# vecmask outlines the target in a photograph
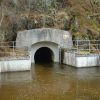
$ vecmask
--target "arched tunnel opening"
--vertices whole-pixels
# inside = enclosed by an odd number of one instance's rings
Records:
[[[53,62],[53,59],[54,55],[51,49],[47,47],[43,47],[39,48],[36,52],[34,56],[34,59],[35,63],[49,63]]]

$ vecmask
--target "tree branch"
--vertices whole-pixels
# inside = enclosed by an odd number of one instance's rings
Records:
[[[1,27],[4,17],[3,8],[1,5],[1,14],[2,14],[0,22],[0,27]]]

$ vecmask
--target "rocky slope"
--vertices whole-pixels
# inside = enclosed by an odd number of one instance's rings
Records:
[[[15,40],[17,32],[18,31],[27,29],[44,28],[42,27],[53,28],[57,28],[59,29],[71,31],[72,35],[73,35],[73,39],[91,39],[95,40],[100,39],[100,1],[98,0],[0,0],[0,41],[4,41]]]

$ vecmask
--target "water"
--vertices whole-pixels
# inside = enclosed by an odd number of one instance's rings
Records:
[[[71,67],[64,65],[54,64],[50,64],[34,65],[33,63],[32,68],[32,70],[28,72],[22,72],[8,73],[4,73],[0,74],[0,100],[100,100],[100,67],[87,68],[83,68],[79,69]]]

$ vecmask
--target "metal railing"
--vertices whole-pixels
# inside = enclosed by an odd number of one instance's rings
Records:
[[[13,59],[24,59],[28,58],[29,60],[30,56],[29,48],[25,46],[20,47],[20,48],[16,46],[16,42],[14,41],[10,41],[8,42],[0,42],[0,60],[5,59],[10,59],[8,58]]]
[[[7,57],[14,58],[25,58],[30,57],[29,47],[23,46],[19,48],[20,47],[16,46],[16,43],[18,42],[14,41],[10,41],[8,42],[0,42],[0,59],[5,57],[9,58]],[[100,40],[73,40],[73,47],[71,49],[67,49],[67,51],[73,52],[73,51],[78,54],[100,54]],[[25,44],[29,42],[27,41],[26,41]]]
[[[73,46],[72,50],[76,51],[76,53],[81,54],[100,54],[100,40],[73,40]]]

